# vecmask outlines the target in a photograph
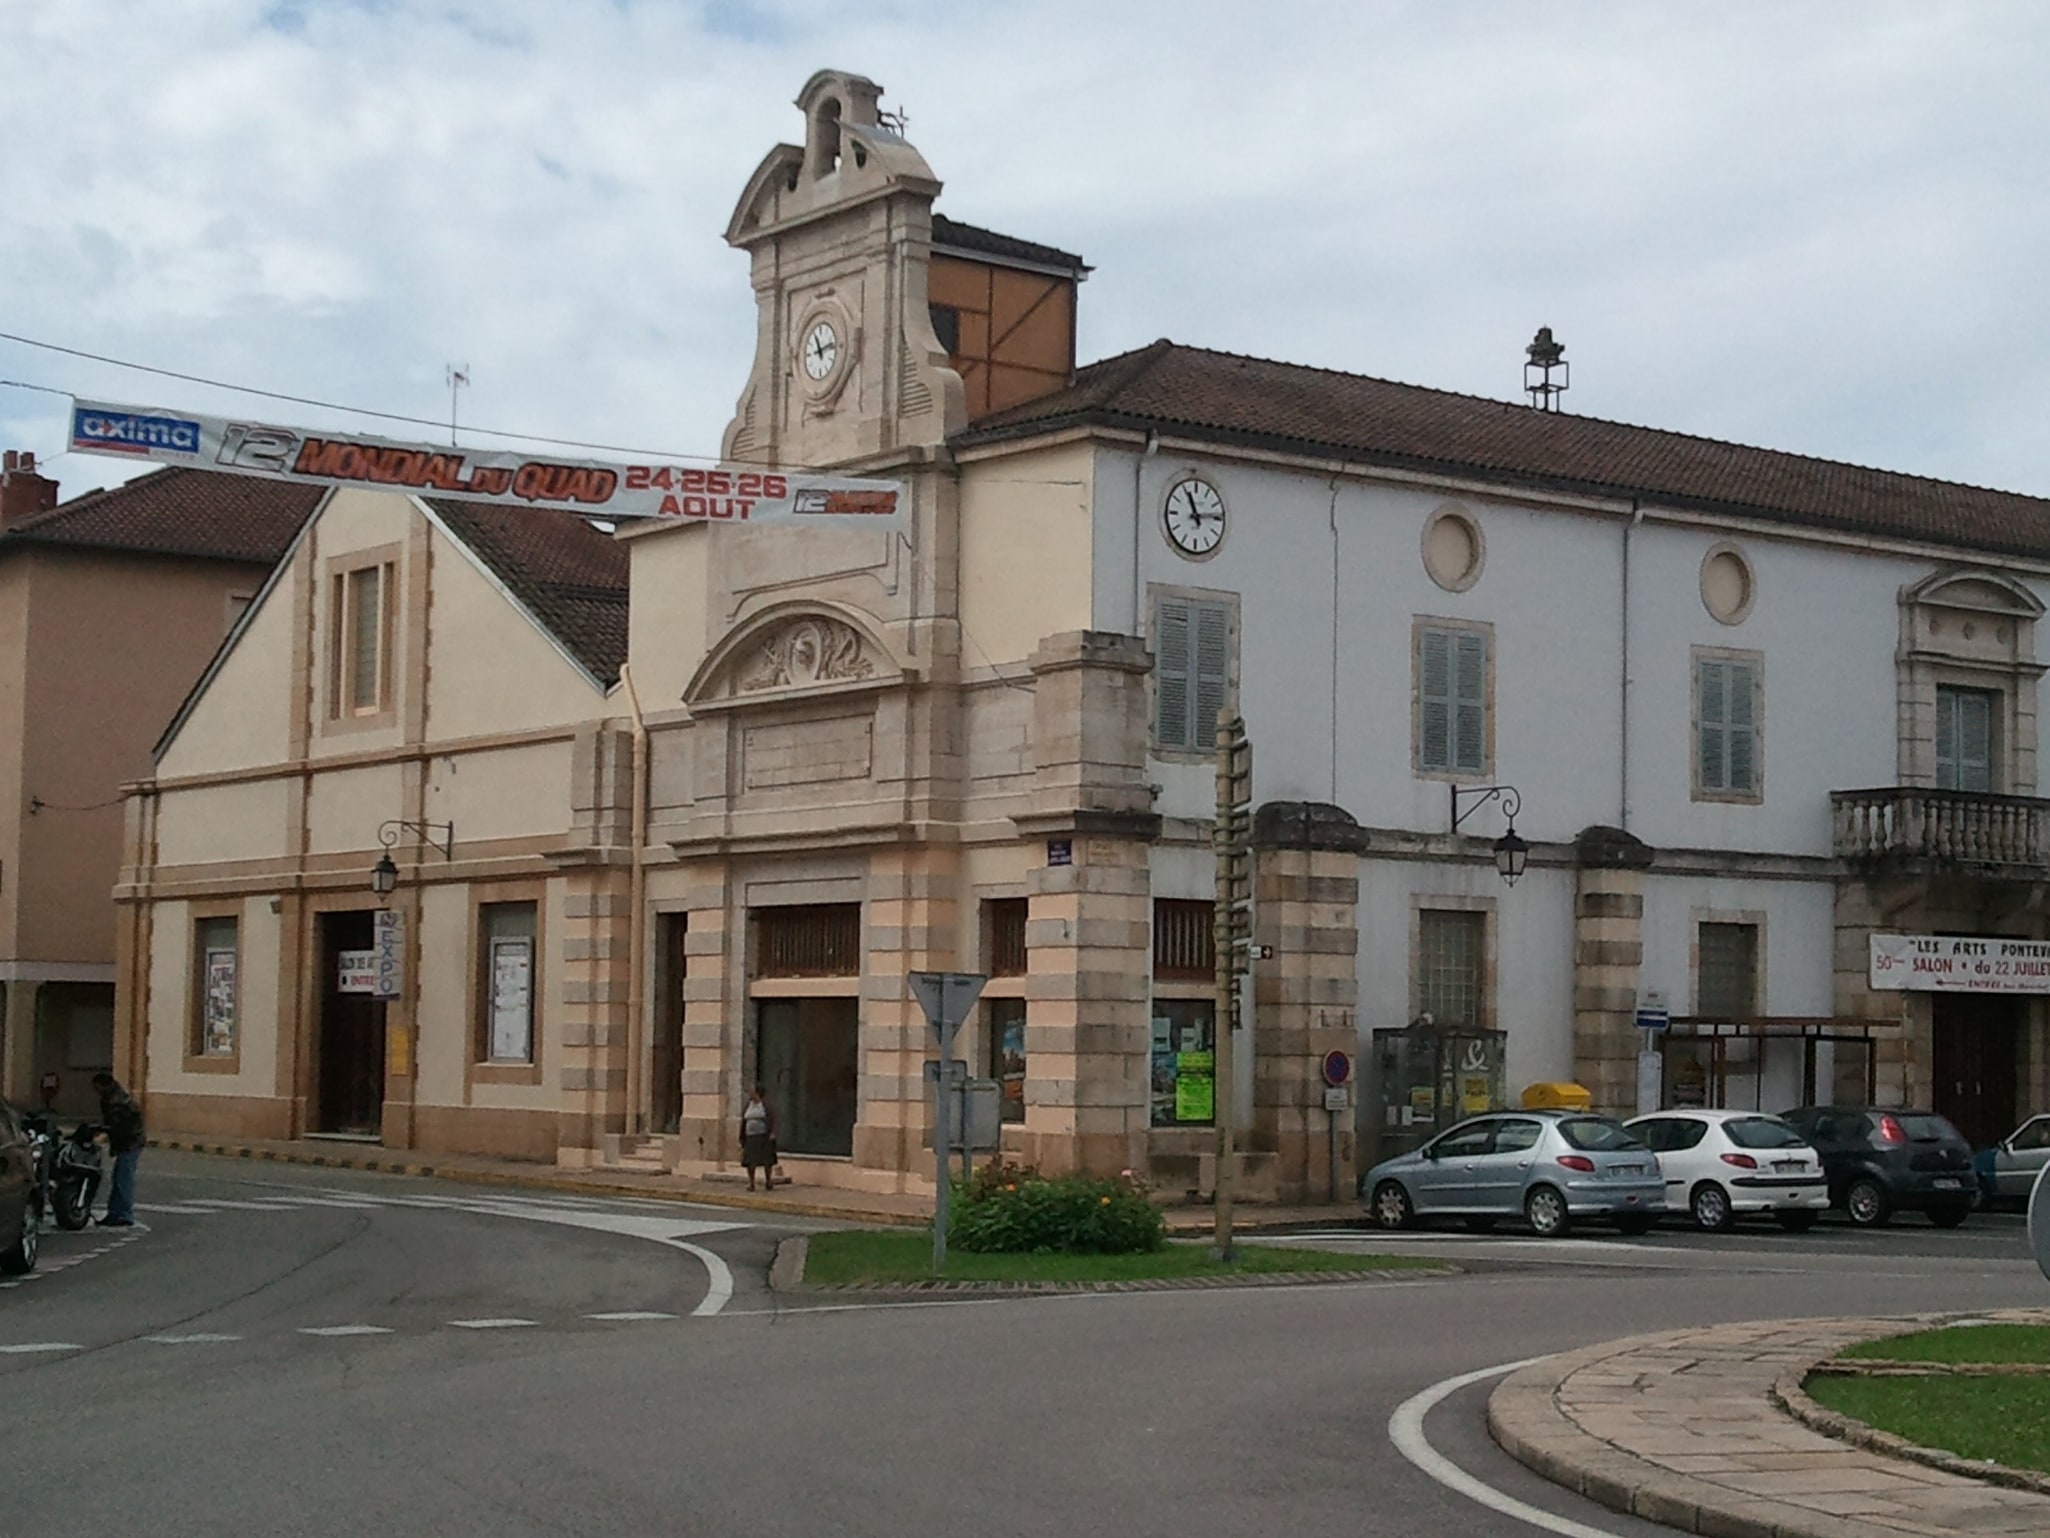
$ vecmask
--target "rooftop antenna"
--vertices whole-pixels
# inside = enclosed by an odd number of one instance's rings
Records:
[[[467,363],[459,366],[451,364],[446,367],[446,377],[451,393],[451,446],[457,445],[457,406],[459,389],[470,384],[470,367]]]
[[[905,137],[905,131],[910,120],[907,112],[901,107],[894,111],[877,109],[877,123],[900,138]]]
[[[1524,368],[1524,387],[1529,395],[1532,408],[1554,413],[1559,410],[1558,396],[1570,387],[1570,364],[1563,359],[1564,346],[1556,341],[1549,326],[1541,326],[1527,349],[1528,360]],[[1556,369],[1562,376],[1555,382],[1552,375]]]

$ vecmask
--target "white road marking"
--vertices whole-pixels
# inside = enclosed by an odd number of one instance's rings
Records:
[[[297,1333],[318,1337],[343,1337],[394,1334],[389,1328],[366,1325],[340,1325],[321,1327],[301,1327]]]
[[[609,1322],[630,1322],[675,1320],[678,1316],[672,1313],[653,1311],[620,1311],[586,1314],[585,1319]]]
[[[536,1321],[522,1318],[504,1317],[463,1319],[446,1321],[452,1327],[471,1330],[487,1330],[532,1327],[536,1327]]]
[[[60,1342],[37,1342],[7,1345],[0,1345],[0,1354],[12,1355],[77,1351],[84,1349],[80,1344]]]
[[[692,1317],[708,1317],[718,1315],[731,1300],[733,1293],[733,1280],[731,1272],[722,1258],[708,1249],[673,1238],[662,1241],[695,1256],[706,1268],[708,1275],[708,1287],[706,1295],[692,1311]]]
[[[243,1338],[239,1335],[233,1334],[199,1332],[179,1335],[154,1335],[143,1338],[150,1343],[171,1345],[238,1342]]]
[[[1499,1513],[1567,1538],[1619,1538],[1613,1532],[1561,1517],[1512,1497],[1462,1470],[1430,1445],[1425,1434],[1425,1418],[1430,1410],[1452,1394],[1475,1383],[1511,1373],[1542,1359],[1534,1357],[1478,1370],[1443,1380],[1404,1401],[1389,1418],[1388,1435],[1399,1453],[1433,1480]]]
[[[188,1203],[139,1203],[136,1211],[157,1214],[167,1213],[185,1215],[203,1215],[214,1211],[214,1207],[195,1205]]]

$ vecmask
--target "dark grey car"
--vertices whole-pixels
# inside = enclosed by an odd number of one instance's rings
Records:
[[[0,1100],[0,1273],[19,1275],[33,1270],[38,1256],[42,1218],[35,1166],[36,1154],[17,1110]]]
[[[1860,1226],[1882,1226],[1899,1210],[1921,1211],[1940,1228],[1963,1224],[1978,1194],[1970,1145],[1947,1119],[1928,1110],[1858,1106],[1809,1106],[1784,1113],[1782,1117],[1821,1154],[1832,1202]]]

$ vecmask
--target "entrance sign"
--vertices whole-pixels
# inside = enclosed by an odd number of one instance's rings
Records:
[[[399,997],[403,991],[404,969],[404,917],[401,911],[386,908],[377,910],[373,916],[373,949],[376,971],[375,986],[369,990],[375,997],[388,1000]]]
[[[1874,990],[2024,994],[2050,994],[2050,942],[1992,937],[1949,937],[1874,933],[1870,938],[1869,984]]]
[[[988,978],[980,974],[936,972],[914,972],[907,975],[910,989],[936,1033],[945,1036],[961,1024],[979,997]]]
[[[903,522],[904,487],[895,481],[799,474],[748,466],[707,467],[657,463],[623,464],[534,456],[515,450],[456,448],[222,418],[184,411],[77,400],[71,418],[70,449],[301,484],[368,487],[526,507],[544,507],[608,519],[663,518],[737,526],[786,525],[899,530]]]
[[[338,993],[375,995],[378,978],[378,964],[377,951],[373,950],[345,950],[338,953]]]

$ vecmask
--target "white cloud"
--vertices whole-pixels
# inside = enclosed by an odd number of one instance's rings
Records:
[[[709,453],[749,367],[754,325],[745,259],[719,239],[733,200],[762,153],[800,130],[790,99],[815,67],[852,67],[881,81],[948,189],[941,205],[959,217],[1082,251],[1098,267],[1082,298],[1086,357],[1162,336],[1514,399],[1530,332],[1548,322],[1568,345],[1578,411],[2050,494],[2042,282],[2050,220],[2035,159],[2050,118],[2037,78],[2050,16],[2032,4],[1621,5],[1228,3],[827,4],[573,0],[280,4],[242,0],[0,0],[11,87],[0,103],[0,329],[202,375],[435,417],[445,411],[444,364],[471,365],[466,421]],[[225,407],[237,398],[0,343],[0,377],[124,399]],[[0,440],[50,453],[61,444],[61,402],[0,387]],[[66,456],[57,467],[70,491],[120,472],[106,462]]]

